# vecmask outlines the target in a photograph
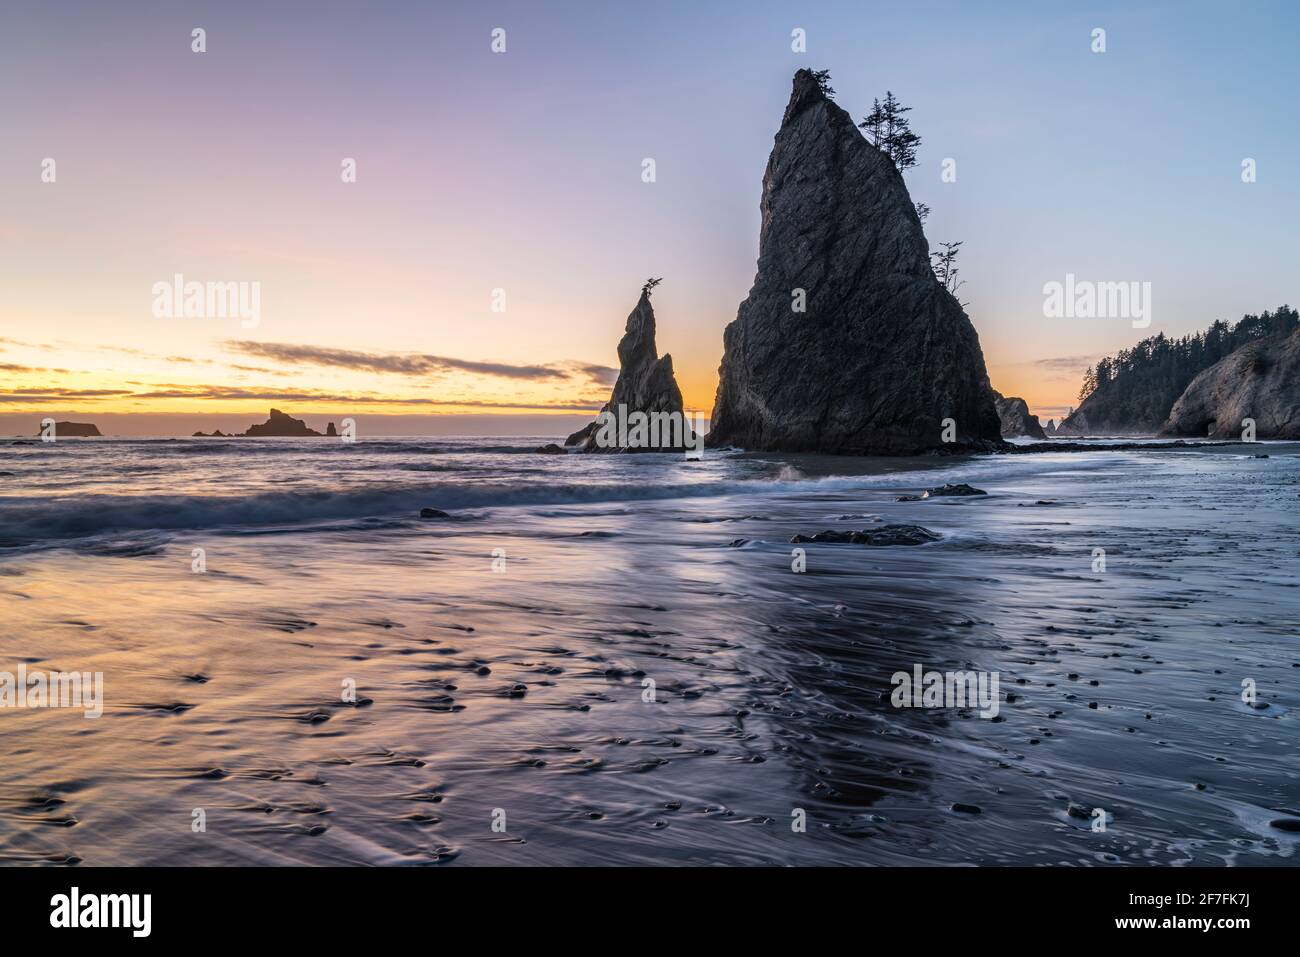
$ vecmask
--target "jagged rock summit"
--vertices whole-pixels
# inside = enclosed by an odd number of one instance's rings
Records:
[[[1269,337],[1243,345],[1196,376],[1175,403],[1161,431],[1163,435],[1238,438],[1242,436],[1244,419],[1255,421],[1255,437],[1261,439],[1300,439],[1300,328],[1290,334]]]
[[[1037,417],[1031,414],[1026,401],[1019,397],[1004,397],[995,390],[993,394],[1000,423],[1000,429],[1002,437],[1017,436],[1025,436],[1040,439],[1046,439],[1046,433]]]
[[[864,138],[849,115],[823,93],[812,71],[800,70],[794,77],[793,90],[763,180],[759,258],[754,285],[726,332],[709,445],[771,450],[871,454],[906,454],[941,448],[955,450],[1000,447],[999,422],[977,334],[959,303],[935,277],[925,236],[905,184],[890,158]],[[945,418],[956,421],[955,442],[942,442]]]
[[[307,427],[304,421],[290,416],[277,409],[272,408],[268,419],[265,423],[251,425],[242,435],[248,437],[282,437],[321,436],[321,433]]]
[[[565,446],[576,446],[582,451],[600,452],[627,451],[682,451],[688,446],[694,434],[686,423],[681,392],[676,382],[671,355],[658,356],[656,342],[656,323],[650,296],[656,281],[648,281],[636,306],[627,319],[625,333],[618,346],[620,370],[610,399],[600,411],[618,416],[621,407],[629,417],[632,413],[670,413],[682,424],[677,435],[658,435],[659,441],[647,443],[605,444],[598,441],[602,424],[598,419],[567,438]]]

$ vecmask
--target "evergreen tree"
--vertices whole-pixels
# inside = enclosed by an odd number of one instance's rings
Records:
[[[893,96],[892,91],[888,91],[883,103],[878,99],[873,99],[873,110],[859,125],[873,145],[887,153],[900,172],[916,165],[916,151],[921,143],[921,138],[911,130],[909,120],[904,114],[911,111],[911,107],[905,107]]]
[[[821,92],[828,97],[832,97],[836,94],[834,90],[830,85],[830,71],[827,70],[813,71],[813,78],[817,83]]]
[[[959,270],[956,265],[956,260],[962,241],[941,243],[941,251],[932,252],[931,256],[934,261],[933,267],[936,277],[947,290],[955,296],[963,281],[958,280]]]

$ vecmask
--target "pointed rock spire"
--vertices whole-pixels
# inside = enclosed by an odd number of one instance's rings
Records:
[[[634,413],[675,413],[678,418],[683,417],[683,401],[675,378],[671,355],[660,357],[657,352],[655,315],[650,299],[651,292],[658,281],[653,279],[643,287],[639,301],[627,319],[625,333],[618,346],[620,370],[609,401],[602,409],[602,413],[630,415]],[[567,438],[565,446],[578,446],[581,451],[663,451],[682,450],[686,445],[667,442],[637,447],[620,448],[617,444],[603,444],[598,441],[601,423],[597,420]]]
[[[759,259],[754,285],[726,332],[709,444],[771,450],[872,454],[913,453],[935,448],[980,448],[1000,443],[999,422],[977,334],[959,303],[933,275],[928,245],[902,177],[890,159],[862,136],[850,116],[823,93],[812,71],[802,70],[795,74],[793,90],[763,178]],[[955,422],[955,442],[944,444],[945,418]]]

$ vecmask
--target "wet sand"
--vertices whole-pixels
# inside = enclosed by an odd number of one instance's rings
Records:
[[[1298,582],[1300,462],[1296,445],[1268,445],[1266,460],[1235,450],[1113,451],[937,461],[926,472],[797,456],[761,464],[784,480],[771,492],[454,509],[452,520],[420,521],[407,514],[345,524],[123,534],[70,547],[15,550],[0,556],[1,667],[103,671],[107,704],[97,721],[67,710],[0,710],[0,863],[117,864],[1192,864],[1295,865],[1300,811]],[[999,672],[999,720],[966,709],[900,710],[890,704],[890,675],[914,666]],[[941,541],[912,548],[806,544],[807,572],[791,572],[791,536],[909,522],[938,532]],[[900,503],[895,498],[949,481],[973,483],[988,496]],[[1245,678],[1257,682],[1260,708],[1239,700]],[[191,573],[191,547],[206,548],[207,573]],[[1106,811],[1107,831],[1094,833],[1087,810]],[[1106,572],[1093,571],[1094,548],[1106,549]],[[806,834],[791,830],[794,810],[806,812]],[[492,571],[494,549],[504,549],[505,571]],[[206,832],[192,830],[195,809],[206,814]],[[352,680],[358,701],[340,700]]]

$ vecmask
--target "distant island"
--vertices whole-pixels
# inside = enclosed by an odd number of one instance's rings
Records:
[[[244,433],[228,434],[216,429],[213,433],[193,432],[193,437],[335,437],[337,433],[334,423],[330,421],[324,434],[308,427],[303,420],[294,418],[272,407],[268,420],[264,423],[251,425]]]
[[[81,423],[66,421],[54,422],[54,437],[103,437],[97,426],[91,423]],[[38,437],[42,435],[42,430],[35,433]]]

